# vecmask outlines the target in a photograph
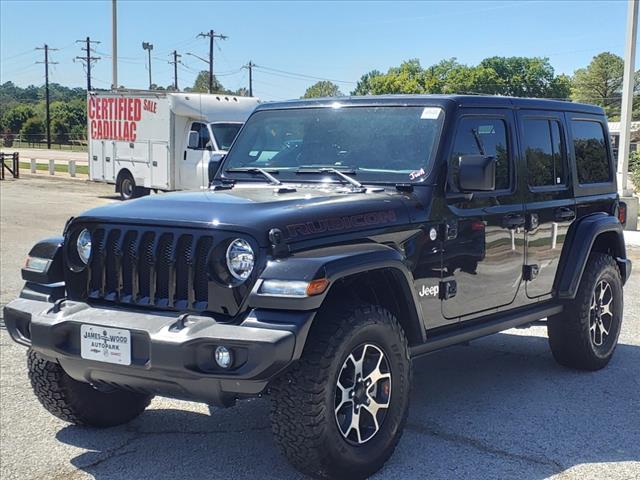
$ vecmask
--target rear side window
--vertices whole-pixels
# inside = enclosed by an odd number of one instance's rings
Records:
[[[580,184],[587,184],[611,182],[611,171],[604,131],[602,125],[598,122],[582,120],[574,120],[572,123],[572,129],[578,179]]]
[[[450,160],[451,170],[451,186],[457,190],[457,177],[459,162],[459,157],[466,155],[481,155],[492,156],[496,158],[496,179],[495,184],[496,190],[505,190],[510,188],[510,163],[505,120],[493,118],[471,117],[464,117],[460,122],[456,135],[452,156]]]
[[[540,187],[565,185],[565,174],[564,159],[559,121],[547,119],[525,119],[523,122],[525,155],[527,163],[529,185],[533,187]]]

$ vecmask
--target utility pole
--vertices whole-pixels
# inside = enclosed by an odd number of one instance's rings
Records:
[[[229,38],[224,35],[215,33],[214,30],[211,30],[207,33],[202,33],[198,34],[198,37],[209,37],[209,84],[208,88],[210,94],[213,90],[213,61],[214,43],[214,39],[217,38],[221,40],[225,40]]]
[[[620,196],[631,196],[628,187],[628,161],[630,145],[630,131],[632,116],[634,81],[634,64],[637,38],[638,16],[638,0],[628,0],[628,9],[623,83],[622,94],[621,126],[618,162],[618,185]]]
[[[85,63],[87,71],[87,92],[90,92],[92,90],[91,85],[91,68],[92,62],[96,61],[100,59],[100,57],[92,57],[91,53],[95,51],[91,48],[91,44],[99,44],[99,41],[91,41],[89,36],[84,40],[77,40],[76,43],[86,43],[85,47],[80,49],[86,52],[86,57],[76,56],[75,59]]]
[[[51,48],[46,44],[42,47],[37,47],[36,50],[44,50],[44,62],[35,62],[39,64],[44,63],[45,67],[45,104],[46,122],[46,126],[47,148],[50,149],[51,147],[50,120],[50,104],[49,81],[49,69],[48,71],[49,64],[56,64],[59,62],[50,62],[48,56],[50,50],[54,51],[58,49]]]
[[[148,51],[148,61],[149,83],[149,90],[153,89],[152,88],[152,83],[151,62],[151,52],[153,49],[153,44],[147,42],[143,42],[142,47],[143,49]]]
[[[253,97],[253,92],[252,83],[253,85],[252,76],[252,70],[255,65],[256,64],[253,64],[251,60],[250,60],[247,66],[249,73],[249,96],[252,97]]]
[[[175,49],[172,53],[173,57],[173,61],[169,61],[168,64],[173,64],[174,68],[174,87],[177,92],[179,90],[178,85],[178,73],[177,66],[179,62],[179,60],[177,60],[181,57],[180,53],[179,55]]]
[[[117,0],[112,0],[112,90],[118,89],[117,68]]]

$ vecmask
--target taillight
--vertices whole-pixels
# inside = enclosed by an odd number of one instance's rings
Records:
[[[620,202],[618,206],[617,213],[617,215],[618,219],[623,226],[626,226],[627,216],[627,206],[624,202]]]

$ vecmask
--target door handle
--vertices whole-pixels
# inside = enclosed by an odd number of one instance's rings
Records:
[[[571,221],[575,219],[576,215],[574,210],[570,208],[564,207],[560,207],[562,208],[558,208],[555,212],[555,220],[558,221]]]
[[[522,214],[507,214],[503,219],[503,228],[512,229],[523,227],[525,224],[525,216]]]

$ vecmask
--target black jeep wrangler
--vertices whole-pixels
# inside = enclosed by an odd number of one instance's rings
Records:
[[[207,191],[165,194],[93,209],[67,223],[62,236],[42,241],[31,250],[22,274],[26,283],[20,297],[5,307],[5,322],[14,340],[27,346],[29,374],[36,396],[49,412],[72,423],[103,427],[121,424],[141,414],[154,394],[200,401],[225,408],[241,398],[270,394],[274,438],[295,468],[318,477],[364,477],[379,470],[398,444],[407,416],[413,359],[443,348],[546,318],[552,355],[563,365],[588,371],[603,368],[614,354],[623,316],[623,285],[632,271],[623,240],[625,205],[619,202],[605,114],[599,107],[554,101],[473,96],[393,96],[284,102],[260,105],[248,119]]]

